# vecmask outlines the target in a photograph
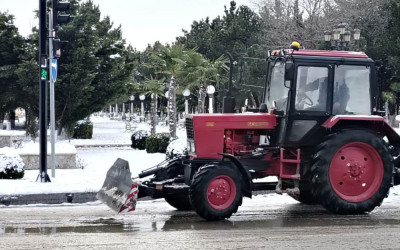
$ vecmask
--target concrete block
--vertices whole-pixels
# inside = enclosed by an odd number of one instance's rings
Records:
[[[76,154],[57,154],[57,152],[55,156],[56,160],[56,168],[59,169],[72,169],[76,168]],[[25,165],[24,169],[26,170],[39,169],[39,155],[37,154],[30,154],[20,153],[20,157],[21,157]],[[51,156],[49,155],[48,154],[47,159],[48,164],[49,164],[51,160]]]
[[[12,147],[12,136],[10,135],[0,135],[0,148],[5,147]]]

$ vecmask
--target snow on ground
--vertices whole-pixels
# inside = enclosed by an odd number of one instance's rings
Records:
[[[126,131],[125,121],[116,120],[112,120],[107,117],[92,116],[91,119],[94,125],[94,129],[92,137],[93,138],[89,140],[85,139],[71,139],[71,140],[61,137],[56,140],[59,142],[67,142],[73,145],[82,146],[89,145],[87,146],[112,145],[131,145],[131,136],[134,132],[130,131]],[[131,123],[136,127],[135,131],[143,130],[150,131],[149,125],[145,123]],[[166,126],[157,126],[156,131],[157,133],[161,133],[168,132],[169,128]]]
[[[154,166],[165,159],[165,154],[157,153],[149,154],[144,150],[136,150],[129,147],[131,143],[130,138],[133,132],[125,132],[125,121],[111,120],[105,117],[91,117],[94,124],[93,139],[88,140],[76,139],[59,139],[56,144],[60,144],[62,151],[71,151],[71,145],[80,146],[77,150],[77,161],[78,169],[56,169],[54,179],[51,175],[51,169],[48,165],[48,173],[52,183],[44,183],[36,182],[40,170],[26,170],[24,178],[20,180],[0,180],[0,195],[34,194],[41,193],[80,192],[97,192],[102,186],[108,170],[117,159],[119,158],[129,161],[132,177],[137,176],[141,171]],[[21,150],[30,151],[36,151],[34,147],[40,143],[26,143]],[[184,130],[178,130],[177,133],[181,140],[186,141],[186,135]],[[164,126],[158,126],[156,129],[157,133],[164,132],[168,132],[168,128]],[[149,130],[149,125],[142,123],[138,125],[138,130]],[[122,147],[115,147],[115,145],[127,145]],[[48,151],[51,148],[49,144]],[[90,147],[81,147],[86,145]]]
[[[136,150],[126,147],[122,148],[111,148],[89,149],[78,150],[78,165],[83,166],[83,169],[56,169],[55,178],[51,178],[51,170],[47,169],[52,183],[44,183],[36,182],[39,172],[38,170],[29,170],[25,171],[25,177],[21,180],[0,180],[0,195],[32,194],[45,193],[76,192],[97,192],[102,186],[108,170],[118,157],[127,160],[130,164],[132,176],[137,176],[140,171],[153,166],[165,159],[165,155],[157,153],[149,155],[143,150]]]
[[[40,150],[40,146],[39,142],[35,142],[31,141],[30,142],[24,143],[21,147],[16,149],[15,151],[19,154],[39,155]],[[55,150],[56,154],[74,154],[77,152],[75,146],[68,143],[62,142],[57,142],[55,145]],[[51,154],[51,145],[49,141],[47,144],[47,155]]]

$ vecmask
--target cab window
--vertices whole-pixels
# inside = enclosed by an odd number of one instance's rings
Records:
[[[327,100],[328,78],[329,69],[326,67],[304,66],[299,66],[297,70],[297,88],[295,100],[295,106],[296,110],[303,111],[327,111]]]
[[[371,115],[370,88],[370,66],[346,65],[339,65],[335,67],[333,94],[333,101],[332,114],[344,114],[367,115]]]

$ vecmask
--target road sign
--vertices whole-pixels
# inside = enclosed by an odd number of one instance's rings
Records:
[[[52,59],[51,61],[51,65],[52,81],[55,82],[56,82],[57,76],[57,59]]]

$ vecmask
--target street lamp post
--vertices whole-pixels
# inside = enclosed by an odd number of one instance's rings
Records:
[[[361,32],[359,29],[354,29],[352,32],[350,26],[346,23],[342,23],[337,26],[339,28],[337,28],[332,31],[325,31],[324,34],[324,39],[326,43],[330,43],[330,45],[331,49],[342,50],[347,51],[345,50],[350,50],[350,49],[356,42],[360,40],[360,36]],[[353,34],[353,38],[352,40],[352,36]]]
[[[144,122],[144,105],[145,95],[140,95],[139,98],[141,101],[141,119],[142,117]]]
[[[213,113],[213,96],[215,92],[215,87],[213,85],[209,85],[208,87],[207,85],[207,89],[206,91],[209,97],[209,113]]]
[[[189,112],[188,102],[188,98],[190,95],[190,91],[189,89],[185,89],[183,92],[183,95],[185,99],[185,114],[188,114]]]
[[[126,120],[125,109],[125,104],[123,101],[122,106],[122,120]]]
[[[133,95],[131,95],[130,98],[130,111],[129,109],[130,113],[129,111],[130,119],[131,120],[132,120],[133,108],[133,101],[135,100],[135,96]]]

